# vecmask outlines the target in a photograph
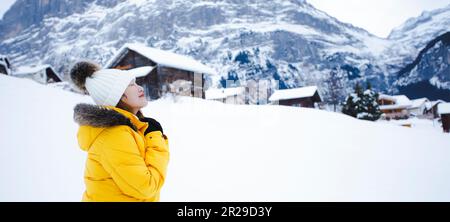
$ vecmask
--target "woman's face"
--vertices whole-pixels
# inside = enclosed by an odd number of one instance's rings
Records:
[[[136,83],[133,79],[126,89],[124,93],[124,95],[121,100],[129,106],[130,106],[130,108],[138,110],[144,107],[149,103],[146,99],[143,88],[137,84]]]

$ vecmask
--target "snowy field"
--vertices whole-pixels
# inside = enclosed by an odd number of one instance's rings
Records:
[[[150,102],[143,113],[157,119],[162,125],[169,138],[171,157],[166,183],[161,194],[161,201],[450,201],[450,134],[445,134],[426,123],[416,125],[421,127],[407,128],[384,122],[361,121],[339,114],[311,109],[293,107],[229,105],[185,97],[162,99]],[[80,201],[84,190],[83,175],[86,154],[78,148],[76,137],[78,126],[72,121],[73,107],[80,102],[93,102],[90,98],[56,88],[40,85],[31,81],[0,75],[0,137],[0,201]]]

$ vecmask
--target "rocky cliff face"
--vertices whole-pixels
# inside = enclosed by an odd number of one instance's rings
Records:
[[[75,0],[77,1],[69,0],[17,0],[5,14],[3,18],[0,22],[0,26],[2,29],[2,35],[0,36],[0,40],[8,38],[18,34],[25,29],[33,25],[38,25],[43,21],[45,17],[65,17],[75,13],[83,13],[87,6],[96,0]],[[97,4],[108,6],[113,6],[119,1],[102,0],[97,2]]]
[[[450,75],[450,31],[429,42],[420,52],[414,61],[406,66],[398,74],[398,80],[394,83],[399,86],[400,92],[408,95],[413,98],[426,97],[430,99],[443,99],[450,101]]]

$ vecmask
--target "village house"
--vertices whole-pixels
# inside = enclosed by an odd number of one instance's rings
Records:
[[[323,102],[318,92],[317,86],[308,86],[306,87],[297,88],[289,89],[277,90],[269,97],[269,101],[273,104],[289,106],[303,107],[316,108],[318,107],[318,103]]]
[[[8,58],[5,56],[0,55],[0,74],[11,75],[11,65]]]
[[[213,100],[218,101],[229,104],[246,104],[245,95],[245,88],[243,87],[235,87],[233,88],[212,89],[208,89],[205,93],[205,98],[208,100]]]
[[[159,98],[165,94],[170,93],[176,95],[190,96],[202,98],[205,98],[205,91],[208,87],[207,78],[210,75],[216,75],[215,71],[199,62],[185,56],[138,44],[125,44],[112,59],[108,61],[105,67],[126,70],[141,67],[145,67],[137,78],[136,82],[144,88],[147,99],[155,99]]]
[[[378,100],[379,107],[381,111],[382,113],[383,111],[383,118],[388,119],[405,119],[409,118],[410,114],[409,108],[412,106],[412,102],[409,99],[409,98],[404,95],[400,95],[392,96],[388,95],[380,94]]]
[[[12,75],[16,77],[23,78],[28,78],[42,84],[46,84],[53,83],[62,82],[62,79],[55,71],[50,65],[39,65],[41,66],[27,67],[19,67]]]
[[[423,118],[425,114],[426,108],[426,104],[430,101],[426,98],[418,98],[420,99],[415,99],[411,100],[411,107],[408,108],[409,111],[411,116],[420,117],[418,118]]]
[[[442,100],[438,100],[436,101],[430,101],[426,103],[425,115],[430,119],[434,119],[439,118],[438,107],[438,106],[440,103],[444,103],[446,102]]]
[[[440,103],[438,106],[438,112],[440,116],[442,123],[443,131],[447,133],[450,133],[450,103]]]

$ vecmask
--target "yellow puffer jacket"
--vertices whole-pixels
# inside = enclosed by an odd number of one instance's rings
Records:
[[[164,183],[169,159],[168,138],[159,131],[154,131],[143,135],[148,126],[148,122],[141,122],[133,113],[111,106],[101,106],[85,104],[77,104],[74,110],[74,119],[80,126],[77,136],[80,148],[88,153],[85,169],[84,181],[86,186],[86,190],[83,196],[83,201],[159,201],[160,191]]]

